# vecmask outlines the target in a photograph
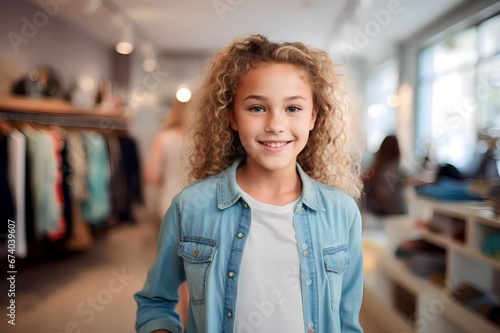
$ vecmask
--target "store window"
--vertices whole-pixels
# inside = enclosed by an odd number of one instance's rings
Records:
[[[399,105],[399,99],[396,94],[398,83],[398,66],[396,60],[389,60],[370,73],[366,81],[366,113],[364,117],[364,132],[366,136],[366,148],[368,153],[373,153],[377,151],[384,138],[388,135],[396,133],[396,112]]]
[[[452,35],[439,42],[424,49],[419,56],[419,79],[417,101],[417,109],[416,148],[420,150],[429,143],[433,145],[438,163],[450,163],[461,169],[466,169],[471,166],[476,149],[479,133],[500,127],[500,15],[489,19],[473,27]]]

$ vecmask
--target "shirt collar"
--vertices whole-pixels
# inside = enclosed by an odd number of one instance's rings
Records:
[[[233,205],[241,198],[242,194],[236,182],[236,172],[238,167],[242,160],[241,158],[232,164],[229,168],[225,170],[218,176],[217,187],[217,204],[219,209],[225,209]],[[321,202],[319,191],[317,183],[303,171],[299,164],[297,162],[297,169],[302,182],[302,190],[300,202],[311,209],[318,211],[325,211],[325,210]]]

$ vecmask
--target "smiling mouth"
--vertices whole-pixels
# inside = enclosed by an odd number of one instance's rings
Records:
[[[284,146],[290,142],[292,141],[286,141],[274,142],[270,142],[260,141],[260,143],[268,147],[275,148],[280,148]]]

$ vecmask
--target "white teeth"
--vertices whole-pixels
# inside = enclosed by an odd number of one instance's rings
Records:
[[[276,148],[282,147],[287,144],[285,143],[287,142],[263,142],[263,144],[269,147]]]

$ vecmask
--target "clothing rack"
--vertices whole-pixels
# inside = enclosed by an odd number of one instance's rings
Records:
[[[92,208],[86,209],[92,216],[85,217],[82,209],[72,209],[81,206],[84,201],[80,198],[75,199],[71,193],[87,193],[86,202],[93,197],[88,191],[76,191],[66,188],[64,204],[61,209],[61,216],[68,217],[66,227],[68,231],[62,240],[52,240],[47,238],[48,233],[45,229],[40,233],[34,233],[35,221],[32,213],[28,219],[28,211],[33,212],[32,194],[26,194],[31,188],[26,185],[16,188],[21,197],[17,196],[17,203],[22,202],[20,206],[23,212],[21,220],[25,222],[29,220],[29,224],[23,224],[22,230],[27,235],[27,226],[30,226],[30,237],[26,236],[27,252],[23,249],[21,257],[28,264],[39,259],[56,255],[63,256],[69,253],[82,251],[91,246],[96,235],[119,223],[128,222],[135,222],[132,206],[133,203],[142,204],[142,191],[140,181],[140,166],[138,162],[138,153],[134,138],[127,133],[127,120],[124,116],[108,114],[98,110],[77,108],[65,101],[51,98],[33,99],[22,97],[0,97],[0,131],[4,136],[11,131],[22,131],[30,127],[37,130],[50,132],[61,137],[78,133],[97,134],[105,140],[110,175],[108,180],[110,187],[105,198],[109,198],[110,211],[102,214],[108,214],[108,218],[100,222],[91,222],[91,217],[95,219],[96,210]],[[74,172],[73,168],[59,160],[60,166],[57,172],[62,172],[63,182],[69,171]],[[100,150],[95,145],[101,141],[94,136],[90,141],[93,147],[90,151]],[[0,261],[5,260],[2,256],[5,243],[0,242]],[[21,170],[25,170],[31,160],[26,157],[26,162]],[[106,202],[99,199],[93,199],[92,204]],[[27,178],[23,178],[22,184],[27,184]],[[98,168],[101,175],[105,169]],[[8,176],[7,181],[15,178]],[[71,246],[66,242],[71,239]],[[63,209],[70,206],[69,211]],[[75,152],[79,157],[82,153]],[[14,203],[16,210],[19,205]],[[65,215],[71,210],[70,216]],[[9,170],[19,170],[14,167]],[[95,181],[100,183],[102,178]],[[84,165],[84,161],[77,165]],[[82,236],[75,239],[75,235]],[[87,150],[83,155],[87,156]],[[61,184],[55,184],[60,188]],[[75,186],[73,181],[71,186]]]
[[[33,99],[18,97],[0,97],[0,120],[31,122],[47,125],[56,125],[63,126],[99,129],[103,131],[110,130],[127,131],[127,122],[126,118],[116,115],[112,115],[96,112],[95,110],[78,108],[62,100],[50,98],[48,99]]]

